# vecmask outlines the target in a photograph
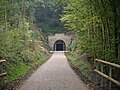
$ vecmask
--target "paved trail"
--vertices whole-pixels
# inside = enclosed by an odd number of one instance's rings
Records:
[[[63,52],[55,52],[49,60],[44,64],[40,67],[38,69],[24,84],[20,89],[21,90],[89,90],[83,83],[79,78],[74,72],[69,65],[67,61],[67,59]]]

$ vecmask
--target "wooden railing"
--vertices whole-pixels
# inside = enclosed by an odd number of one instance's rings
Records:
[[[8,74],[5,72],[0,71],[0,77],[6,76]],[[0,60],[0,67],[2,70],[3,66],[1,64],[4,62],[6,62],[6,60]]]
[[[116,67],[116,68],[120,69],[120,65],[113,63],[102,60],[98,59],[95,59],[94,65],[95,67],[94,71],[98,74],[102,76],[101,79],[100,83],[101,81],[101,87],[103,87],[103,77],[109,80],[109,90],[111,90],[111,82],[112,82],[119,86],[120,88],[120,82],[112,78],[112,67]],[[109,66],[109,75],[104,74],[104,68],[103,64],[105,64]],[[100,64],[100,67],[99,67],[98,63]],[[99,69],[99,68],[100,68],[100,72]]]

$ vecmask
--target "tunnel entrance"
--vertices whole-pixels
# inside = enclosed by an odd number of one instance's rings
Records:
[[[59,40],[55,42],[54,47],[54,51],[66,51],[66,46],[64,41],[63,40]]]

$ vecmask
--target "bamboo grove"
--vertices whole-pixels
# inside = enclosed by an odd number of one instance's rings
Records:
[[[59,3],[57,4],[61,4],[64,6],[64,10],[62,15],[61,16],[61,20],[64,24],[64,27],[68,29],[69,30],[73,30],[76,34],[77,38],[76,42],[77,41],[75,45],[72,45],[72,47],[76,47],[74,51],[78,53],[78,55],[80,55],[84,53],[87,53],[89,57],[91,57],[91,59],[89,59],[89,62],[93,65],[95,57],[96,58],[101,59],[106,61],[111,62],[118,64],[120,64],[120,0],[55,0]],[[119,78],[120,72],[120,70],[115,68],[112,68],[112,77],[120,81],[120,76]],[[102,71],[108,75],[109,70],[109,66],[108,65],[104,65],[104,71]],[[100,68],[99,66],[102,64],[98,64],[99,70]],[[94,69],[94,66],[93,67]]]
[[[66,24],[64,25],[67,29],[72,30],[73,30],[76,32],[78,39],[77,49],[79,52],[80,53],[86,52],[87,53],[94,58],[98,58],[112,62],[120,64],[120,1],[118,0],[61,0],[63,1],[56,0],[59,4],[63,4],[64,6],[64,10],[62,15],[61,16],[61,21],[62,21]]]

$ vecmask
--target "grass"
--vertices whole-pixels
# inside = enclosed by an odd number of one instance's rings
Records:
[[[7,68],[7,72],[8,74],[5,78],[4,82],[7,83],[12,81],[18,78],[19,77],[20,77],[26,74],[26,73],[29,69],[30,67],[25,64],[20,62],[19,65],[11,64],[9,66],[8,65],[9,69]]]
[[[24,61],[24,62],[20,60],[18,60],[22,58],[17,58],[19,59],[13,62],[9,62],[6,64],[5,65],[6,72],[8,73],[7,76],[4,77],[2,81],[4,82],[2,83],[7,83],[12,82],[12,81],[17,79],[25,75],[30,69],[35,67],[36,66],[41,64],[45,62],[49,56],[50,55],[46,56],[47,55],[42,52],[37,53],[39,52],[30,52],[29,50],[28,55],[27,59],[29,60],[26,60],[27,62]]]
[[[89,63],[86,62],[82,60],[77,60],[77,58],[71,54],[67,53],[66,54],[66,55],[70,63],[71,63],[80,70],[85,77],[88,77],[89,73],[93,70],[92,69]]]

